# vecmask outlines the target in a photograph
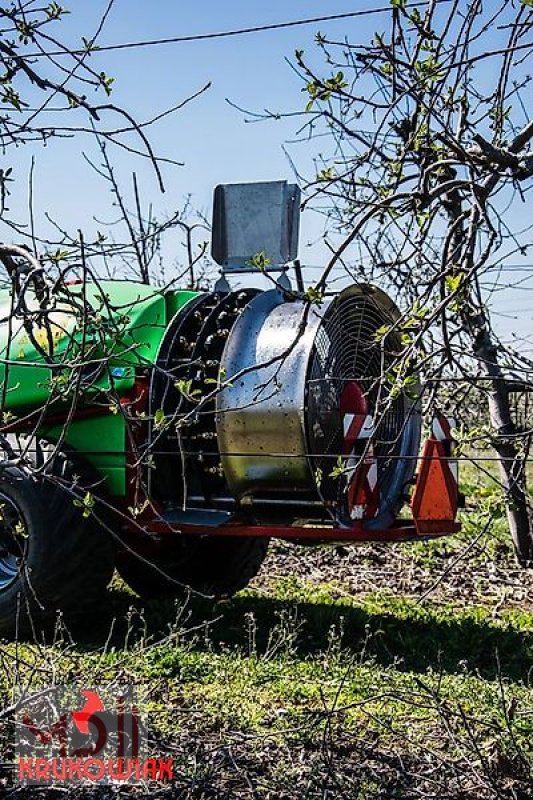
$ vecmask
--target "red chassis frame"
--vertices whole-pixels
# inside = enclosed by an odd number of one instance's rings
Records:
[[[412,517],[397,519],[390,527],[382,529],[367,527],[371,517],[354,520],[350,527],[317,526],[251,525],[234,519],[222,525],[193,524],[175,519],[171,522],[163,517],[160,508],[140,491],[138,447],[146,440],[149,385],[148,376],[138,376],[132,391],[121,399],[122,410],[129,420],[128,430],[126,479],[127,495],[115,504],[123,532],[131,535],[138,541],[155,535],[160,542],[169,535],[251,536],[292,540],[304,540],[326,542],[394,542],[446,536],[458,532],[462,526],[456,520],[459,502],[457,462],[453,454],[454,441],[452,435],[453,421],[439,412],[434,418],[431,433],[426,441],[420,458],[410,505]],[[76,417],[94,416],[100,412],[90,409],[80,409]],[[137,506],[147,506],[134,520],[130,511]],[[21,426],[19,422],[4,427],[4,431],[18,430]],[[371,508],[374,501],[369,496],[365,509]],[[63,421],[63,416],[47,419],[56,422]]]
[[[166,537],[170,534],[224,536],[246,536],[327,542],[394,542],[445,536],[458,532],[462,526],[456,520],[459,501],[457,477],[457,462],[453,455],[452,420],[437,412],[433,421],[431,433],[426,441],[420,458],[410,505],[412,514],[411,518],[396,520],[388,529],[368,528],[368,519],[355,519],[350,527],[266,525],[252,525],[233,520],[221,525],[208,527],[204,524],[194,524],[176,519],[171,522],[157,513],[158,509],[150,501],[145,511],[128,525],[125,520],[129,516],[125,510],[138,504],[138,458],[134,455],[138,441],[142,439],[143,423],[134,422],[130,429],[127,478],[128,490],[122,519],[125,529],[138,537],[141,533]],[[148,386],[143,382],[137,382],[132,394],[122,400],[125,412],[133,406],[137,412],[147,406]]]

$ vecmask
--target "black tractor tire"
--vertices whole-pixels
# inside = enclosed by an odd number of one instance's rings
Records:
[[[37,442],[27,454],[26,463],[12,464],[16,453],[4,442],[2,448],[4,459],[0,465],[0,636],[36,635],[50,627],[60,610],[67,622],[83,616],[91,605],[100,598],[112,576],[114,568],[114,548],[112,539],[94,515],[98,513],[98,503],[93,507],[83,500],[94,487],[94,475],[86,466],[75,462],[63,452],[54,453],[53,445]],[[51,453],[53,457],[39,473],[32,469],[47,462]]]
[[[258,572],[267,554],[269,540],[261,537],[191,536],[182,536],[178,534],[175,541],[162,552],[143,554],[141,559],[133,552],[121,552],[117,558],[117,570],[125,582],[140,596],[145,599],[181,596],[189,590],[200,595],[211,597],[228,597],[243,589]]]

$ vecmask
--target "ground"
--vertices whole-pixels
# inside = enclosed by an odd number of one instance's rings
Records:
[[[216,603],[192,597],[185,603],[142,603],[116,578],[99,614],[71,639],[60,629],[54,644],[2,644],[2,693],[7,704],[12,683],[29,678],[37,686],[54,680],[104,686],[114,679],[138,684],[143,710],[150,713],[153,750],[175,757],[176,786],[156,790],[155,795],[183,798],[310,798],[440,798],[503,798],[529,800],[533,795],[533,571],[520,570],[514,562],[496,492],[467,473],[465,485],[469,499],[460,536],[428,543],[310,548],[274,543],[261,572],[249,588],[232,599]]]

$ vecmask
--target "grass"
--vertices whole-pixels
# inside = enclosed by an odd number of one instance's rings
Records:
[[[476,541],[487,514],[496,507],[495,491],[467,473],[471,509],[464,513],[464,531],[454,539],[407,545],[311,550],[278,544],[259,579],[233,599],[218,603],[190,599],[184,609],[172,602],[143,604],[116,578],[97,623],[87,627],[74,641],[63,635],[54,644],[3,644],[0,690],[7,703],[13,681],[30,680],[35,687],[54,681],[99,686],[119,678],[137,684],[158,745],[175,754],[181,796],[198,798],[254,796],[259,797],[321,797],[326,784],[330,796],[415,798],[414,789],[431,797],[528,798],[533,758],[533,580],[513,565],[502,516],[497,516],[487,533]],[[457,558],[470,545],[464,560]]]

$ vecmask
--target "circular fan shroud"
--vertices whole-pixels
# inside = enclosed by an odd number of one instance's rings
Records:
[[[372,442],[377,463],[380,504],[376,518],[369,525],[390,525],[402,502],[406,486],[412,478],[419,444],[419,413],[412,400],[401,394],[392,401],[387,400],[386,387],[380,387],[380,378],[391,368],[400,349],[399,337],[391,332],[381,343],[376,336],[377,330],[397,319],[399,313],[392,301],[380,290],[364,285],[349,288],[333,301],[316,336],[309,366],[307,404],[307,431],[311,463],[320,497],[341,525],[351,524],[347,503],[346,471],[339,471],[339,466],[346,466],[341,399],[345,386],[355,381],[364,392],[369,412],[375,417],[376,427]],[[360,455],[366,443],[361,442]]]

